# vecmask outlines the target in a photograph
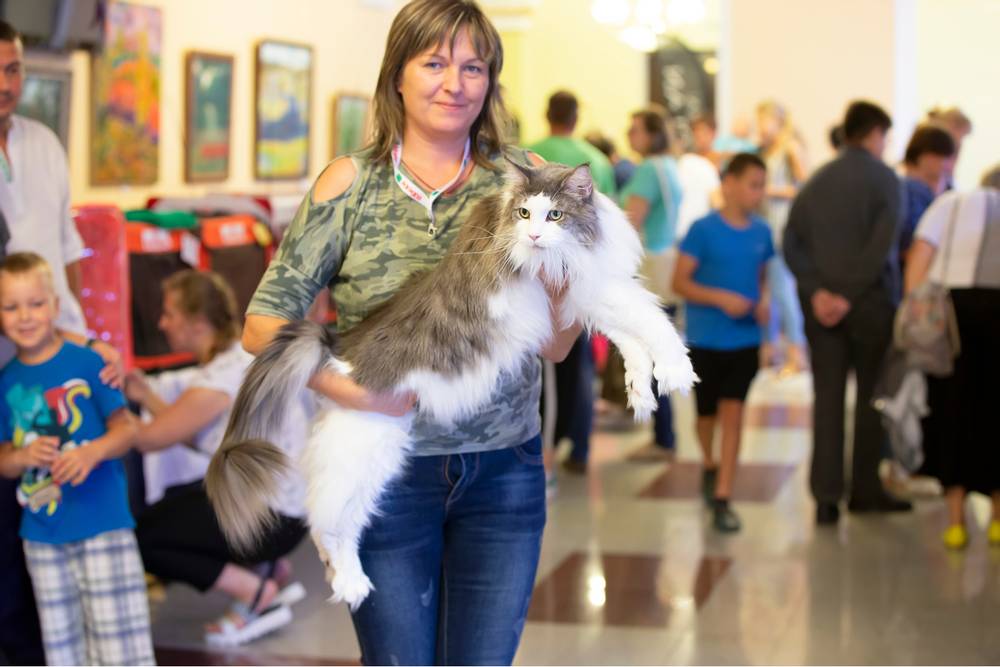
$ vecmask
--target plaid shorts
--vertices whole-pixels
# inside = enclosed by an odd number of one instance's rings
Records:
[[[150,632],[150,620],[143,567],[133,530],[122,529],[103,533],[85,540],[64,544],[53,544],[25,541],[24,548],[39,611],[47,663],[53,665],[155,665]]]

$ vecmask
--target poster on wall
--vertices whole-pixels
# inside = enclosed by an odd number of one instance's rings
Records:
[[[369,138],[369,117],[370,101],[368,97],[358,94],[347,94],[343,93],[336,96],[333,103],[331,134],[331,159],[338,156],[354,152],[364,147]]]
[[[715,53],[708,51],[694,51],[677,39],[671,39],[657,51],[650,54],[650,101],[665,107],[674,121],[673,128],[683,146],[689,147],[691,142],[690,121],[700,114],[713,113],[715,105],[715,80],[712,62],[716,62]]]
[[[231,147],[231,123],[233,68],[233,56],[196,52],[189,52],[186,57],[185,172],[185,181],[190,182],[203,182],[220,181],[228,179]]]
[[[308,174],[311,86],[312,50],[308,46],[276,41],[265,41],[258,44],[256,62],[255,142],[255,177],[262,180],[292,179],[303,178]]]
[[[21,98],[16,110],[17,114],[39,121],[53,131],[59,139],[64,149],[68,150],[69,121],[71,96],[72,74],[69,64],[62,66],[48,62],[37,62],[29,56],[25,56],[24,73]]]
[[[106,9],[104,46],[101,54],[94,58],[91,143],[91,183],[96,186],[124,184],[153,184],[158,178],[161,38],[162,18],[160,9],[121,2],[110,2]]]

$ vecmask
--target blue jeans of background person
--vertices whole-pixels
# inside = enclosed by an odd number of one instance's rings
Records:
[[[556,378],[556,399],[557,405],[554,441],[557,445],[563,437],[568,437],[573,445],[569,456],[580,463],[587,463],[589,452],[589,442],[593,426],[594,384],[595,368],[591,340],[587,333],[582,333],[575,342],[567,356],[562,362],[555,364]]]
[[[654,379],[653,390],[657,397],[657,408],[653,416],[654,424],[654,444],[658,447],[672,451],[676,446],[675,434],[673,428],[673,422],[672,407],[669,395],[660,396],[657,389],[657,384]],[[677,311],[677,306],[673,305],[663,306],[664,311],[674,322]]]
[[[800,346],[805,345],[805,330],[804,319],[797,291],[796,282],[782,256],[778,254],[767,264],[767,277],[771,296],[770,319],[765,340],[775,344],[783,333],[789,344]]]
[[[360,551],[362,565],[376,588],[352,617],[365,664],[468,664],[511,664],[516,652],[532,594],[546,515],[545,482],[540,435],[518,446],[482,453],[413,457],[402,478],[390,485],[380,505],[380,512],[363,536]]]

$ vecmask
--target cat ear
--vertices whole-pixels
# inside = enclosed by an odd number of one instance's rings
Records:
[[[567,176],[563,182],[562,189],[571,193],[584,199],[589,199],[593,192],[593,180],[589,164],[586,163],[577,167]]]
[[[514,184],[523,185],[527,184],[532,174],[532,170],[513,161],[505,157],[505,168],[507,180]]]

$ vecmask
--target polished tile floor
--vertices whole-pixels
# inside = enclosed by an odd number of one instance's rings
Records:
[[[591,472],[587,477],[559,476],[557,493],[551,502],[536,590],[517,660],[519,664],[991,664],[1000,663],[1000,550],[989,548],[980,529],[965,553],[947,553],[937,539],[944,519],[941,501],[923,501],[912,514],[881,517],[847,517],[836,529],[816,529],[807,486],[810,387],[807,375],[784,380],[764,373],[752,389],[735,507],[744,520],[744,532],[732,537],[713,533],[698,494],[699,468],[691,399],[676,400],[679,460],[674,464],[630,462],[629,455],[649,440],[649,429],[594,434]],[[154,604],[154,636],[161,664],[354,664],[360,655],[345,607],[327,605],[319,564],[307,544],[292,559],[312,594],[294,608],[295,622],[283,630],[232,653],[209,653],[200,638],[200,624],[223,611],[224,600],[174,586],[165,601]],[[986,504],[974,501],[973,512],[982,527],[988,518]]]

